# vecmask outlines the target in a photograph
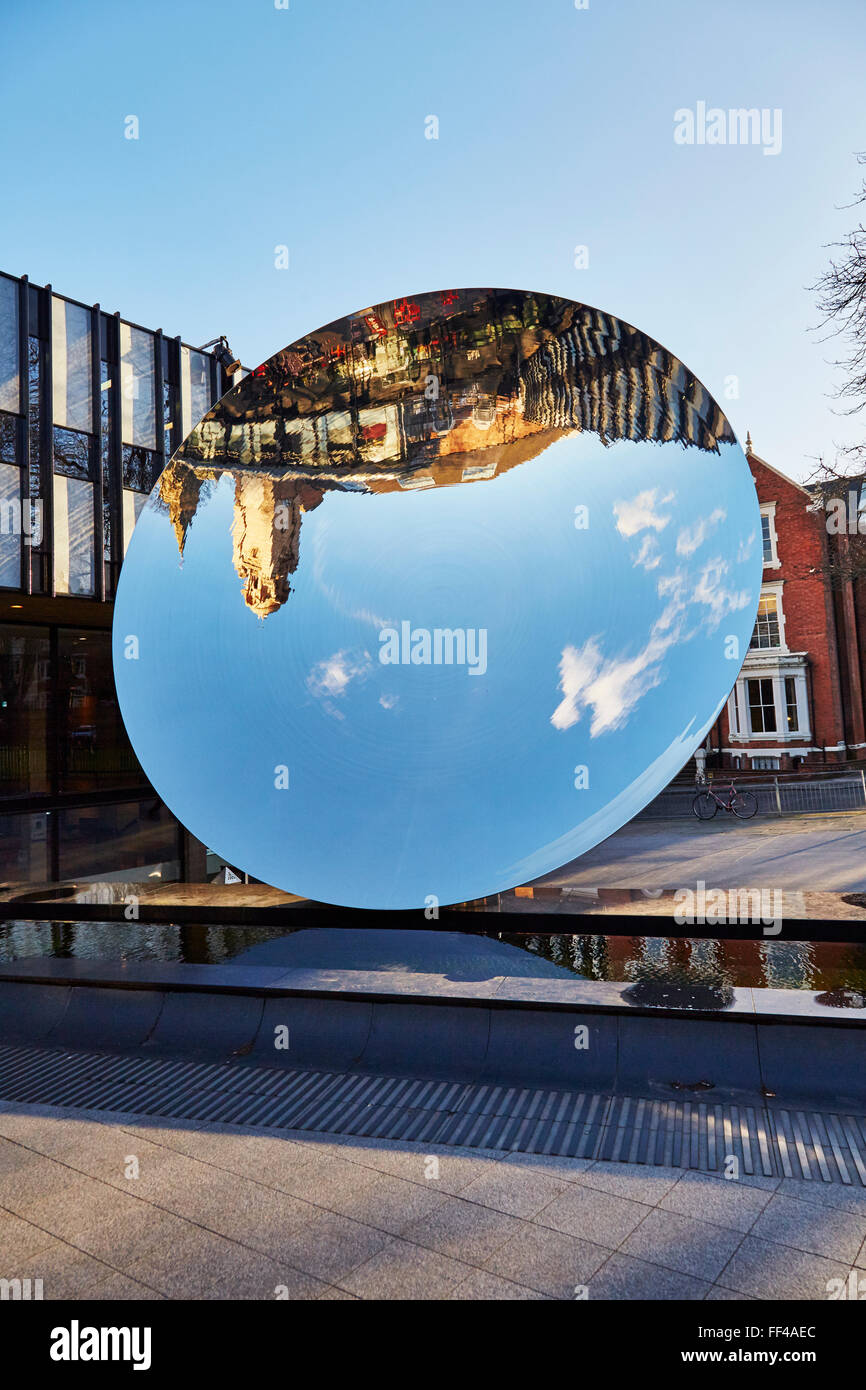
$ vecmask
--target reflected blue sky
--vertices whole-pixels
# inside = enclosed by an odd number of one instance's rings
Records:
[[[126,726],[143,767],[168,806],[201,841],[258,879],[297,894],[342,905],[399,909],[466,900],[501,891],[561,866],[627,821],[675,775],[709,730],[733,684],[751,635],[761,575],[760,521],[752,478],[738,444],[719,441],[716,452],[676,441],[602,440],[596,432],[559,432],[536,455],[485,478],[484,420],[467,482],[311,492],[314,469],[306,472],[288,580],[277,599],[263,601],[260,577],[251,598],[248,555],[260,555],[273,530],[256,531],[255,502],[264,477],[284,477],[286,468],[213,467],[202,464],[179,551],[178,509],[157,486],[140,519],[123,569],[114,626],[116,680]],[[401,637],[414,633],[418,655],[439,629],[486,636],[485,661],[415,664]],[[382,629],[396,633],[400,661],[384,664]],[[126,658],[129,636],[137,637],[138,659]]]

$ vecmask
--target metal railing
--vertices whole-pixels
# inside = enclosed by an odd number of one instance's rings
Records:
[[[860,769],[851,775],[809,779],[795,777],[789,781],[779,777],[762,782],[739,780],[735,771],[732,778],[736,785],[746,787],[758,797],[758,814],[781,816],[804,813],[848,811],[866,809],[866,773]],[[695,784],[683,784],[667,788],[639,814],[638,818],[670,819],[692,814],[692,804],[695,794]],[[729,776],[717,773],[711,783],[719,789],[729,784]]]

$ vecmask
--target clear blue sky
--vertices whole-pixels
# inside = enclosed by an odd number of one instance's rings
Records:
[[[122,0],[26,4],[0,4],[4,108],[0,137],[6,194],[0,220],[0,266],[198,344],[224,331],[249,366],[332,318],[389,298],[452,285],[504,285],[561,293],[594,304],[639,326],[681,357],[719,397],[741,439],[750,428],[758,453],[795,477],[809,473],[809,458],[855,437],[857,425],[833,415],[834,349],[807,332],[818,318],[808,286],[828,263],[825,244],[841,237],[855,216],[838,208],[853,198],[861,178],[852,153],[866,147],[866,28],[861,0],[731,0],[723,5],[681,0],[593,0],[584,12],[567,0],[437,0],[435,6],[396,0],[294,0],[282,11],[270,0]],[[782,108],[782,153],[766,157],[759,146],[675,145],[673,112],[701,101],[712,107]],[[274,269],[274,247],[289,246],[289,270]],[[140,139],[124,139],[126,116],[139,117]],[[589,247],[589,268],[574,267],[574,246]],[[424,139],[428,115],[439,117],[439,140]],[[725,379],[739,379],[739,399],[725,398]]]
[[[370,908],[419,908],[432,893],[443,903],[474,899],[534,879],[587,851],[633,816],[677,774],[717,717],[740,663],[731,659],[730,638],[745,652],[753,626],[762,567],[757,503],[750,474],[735,444],[713,453],[672,444],[618,440],[606,447],[588,430],[560,439],[540,455],[489,482],[374,494],[331,491],[302,520],[292,591],[278,611],[263,619],[245,604],[233,543],[237,512],[235,482],[224,475],[189,527],[181,566],[170,516],[153,494],[139,521],[123,566],[114,622],[115,677],[125,725],[147,776],[181,822],[227,860],[269,884],[316,900]],[[381,631],[405,622],[413,629],[484,631],[484,664],[383,663]],[[575,504],[587,505],[591,525],[575,528]],[[129,633],[140,639],[137,659],[123,658]],[[273,778],[280,766],[289,770],[287,787]],[[589,780],[578,790],[574,774],[581,768]]]

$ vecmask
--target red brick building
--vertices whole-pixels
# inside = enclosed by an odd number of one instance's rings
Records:
[[[854,518],[844,526],[827,522],[831,516],[818,494],[782,474],[754,453],[749,438],[746,448],[760,503],[764,568],[760,605],[750,648],[731,696],[708,740],[709,766],[771,772],[866,760],[866,578],[848,575],[840,561],[848,552],[850,528],[860,526],[859,545],[866,526],[866,479],[851,480],[851,495],[845,499],[846,515]]]

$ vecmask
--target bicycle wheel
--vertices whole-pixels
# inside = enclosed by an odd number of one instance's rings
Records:
[[[731,801],[731,809],[738,818],[747,819],[754,817],[758,809],[757,797],[749,791],[739,792]]]
[[[707,792],[702,792],[695,796],[692,805],[695,816],[700,820],[707,820],[714,817],[718,808],[718,804],[714,796]]]

